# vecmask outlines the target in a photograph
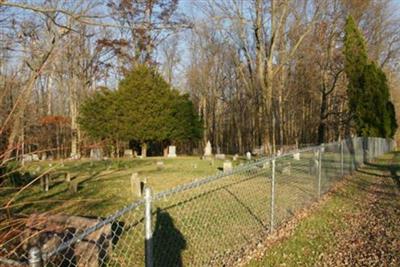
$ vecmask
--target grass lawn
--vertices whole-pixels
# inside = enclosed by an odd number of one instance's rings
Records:
[[[248,264],[249,267],[258,266],[400,266],[400,242],[398,238],[400,234],[400,227],[398,223],[400,219],[400,195],[399,188],[400,153],[391,153],[382,157],[375,163],[366,166],[358,171],[356,175],[347,178],[345,185],[331,196],[308,217],[300,222],[295,228],[291,236],[267,247],[259,256]]]
[[[239,256],[243,248],[256,243],[269,234],[271,217],[271,166],[261,163],[244,168],[242,172],[227,176],[195,188],[154,201],[153,208],[154,250],[156,266],[174,266],[181,263],[185,266],[223,265],[226,259]],[[61,213],[89,216],[106,216],[135,200],[130,190],[130,176],[132,172],[139,172],[141,177],[146,177],[150,186],[156,193],[205,176],[216,174],[224,161],[216,161],[212,166],[209,161],[193,157],[181,157],[176,159],[162,159],[166,165],[162,171],[157,170],[156,162],[162,158],[153,158],[104,162],[74,161],[64,162],[64,166],[59,166],[59,170],[67,170],[73,174],[79,174],[76,179],[82,179],[78,193],[70,193],[65,182],[52,187],[47,193],[42,192],[39,185],[34,186],[16,198],[15,203],[30,203],[26,205],[14,207],[13,212],[26,213],[55,209]],[[315,155],[311,151],[302,153],[300,160],[294,160],[292,155],[276,160],[274,223],[276,227],[291,217],[298,210],[317,200],[318,194],[318,178],[313,164]],[[143,244],[143,206],[124,214],[116,220],[121,224],[120,230],[122,234],[108,259],[108,266],[142,266],[144,257]],[[321,193],[326,192],[340,177],[340,154],[327,149],[322,160]],[[48,162],[39,162],[26,166],[30,171],[42,171],[50,166]],[[344,160],[345,173],[349,168],[350,158],[346,156]]]
[[[140,177],[147,179],[147,184],[156,192],[162,191],[193,180],[218,173],[223,164],[223,160],[214,160],[213,164],[208,160],[202,160],[198,157],[181,157],[173,159],[152,157],[144,159],[96,161],[87,160],[73,161],[43,161],[27,164],[24,170],[37,175],[50,168],[60,171],[70,172],[73,179],[80,180],[78,193],[70,193],[67,184],[61,182],[51,186],[49,192],[42,192],[39,181],[19,194],[13,202],[13,212],[19,214],[28,214],[32,212],[40,212],[55,209],[63,213],[88,216],[108,216],[137,198],[131,193],[130,177],[133,172],[138,172]],[[3,207],[16,193],[20,188],[9,188],[0,188],[0,200]],[[155,163],[160,160],[164,162],[164,170],[158,170]],[[239,160],[233,165],[239,164]]]

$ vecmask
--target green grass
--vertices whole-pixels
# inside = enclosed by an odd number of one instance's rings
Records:
[[[154,202],[153,220],[155,232],[155,247],[156,261],[165,263],[171,259],[181,261],[186,266],[203,266],[212,262],[219,266],[225,259],[236,255],[243,247],[251,244],[269,233],[271,208],[271,168],[261,164],[242,173],[228,176],[202,186]],[[16,203],[26,202],[31,204],[13,208],[14,212],[24,213],[37,212],[57,209],[63,213],[87,216],[107,216],[136,199],[130,191],[130,174],[138,171],[141,177],[146,177],[150,186],[156,193],[205,176],[216,174],[223,161],[216,161],[212,167],[209,161],[193,157],[181,157],[176,159],[162,159],[166,167],[161,171],[157,170],[156,161],[162,158],[154,158],[103,162],[77,161],[64,162],[60,170],[68,171],[82,180],[78,193],[70,193],[65,182],[52,187],[48,193],[41,192],[39,185],[35,185],[16,199]],[[296,161],[290,156],[279,159],[276,163],[276,180],[275,227],[288,219],[298,210],[317,200],[317,177],[310,169],[310,162],[313,157],[312,153],[302,153],[301,160]],[[141,207],[124,215],[117,220],[124,223],[123,232],[119,241],[109,258],[109,266],[141,266],[143,262],[143,209]],[[339,158],[337,153],[326,152],[323,161],[322,187],[327,191],[333,183],[329,180],[338,175]],[[50,164],[39,162],[26,167],[31,171],[44,170]],[[290,174],[284,171],[290,162]],[[167,232],[161,229],[174,229]],[[46,202],[31,203],[38,200]],[[193,164],[198,165],[195,170]]]
[[[361,172],[350,178],[344,187],[335,192],[331,197],[309,216],[300,222],[295,228],[293,234],[289,237],[276,243],[268,248],[263,258],[251,261],[248,265],[249,267],[262,266],[314,266],[320,264],[319,260],[321,255],[328,254],[337,249],[337,233],[347,230],[351,231],[348,221],[349,217],[356,212],[362,212],[364,208],[359,201],[354,201],[354,199],[363,199],[367,192],[367,188],[375,183],[376,175],[382,175],[382,171],[388,171],[388,169],[373,169],[367,171],[373,175],[365,175]],[[378,163],[386,162],[394,155],[388,154],[379,159]],[[400,157],[395,158],[397,166],[400,162]],[[394,184],[391,188],[395,188]]]
[[[53,185],[47,193],[42,191],[38,182],[25,190],[13,201],[13,205],[17,205],[13,210],[16,214],[46,211],[59,208],[62,213],[90,216],[107,216],[131,202],[137,199],[131,192],[130,183],[130,177],[133,172],[138,172],[141,178],[146,178],[148,185],[156,192],[168,189],[201,177],[212,175],[218,173],[223,164],[223,160],[214,160],[213,166],[209,160],[202,160],[197,157],[180,157],[175,159],[155,158],[124,160],[92,161],[88,160],[74,161],[58,161],[36,162],[28,164],[24,169],[34,175],[38,175],[51,167],[61,171],[68,171],[74,179],[80,180],[78,193],[70,193],[67,184],[63,182]],[[4,204],[21,188],[13,188],[9,187],[0,191],[0,203]],[[161,160],[165,163],[163,170],[157,170],[156,162]],[[76,205],[67,205],[72,203]]]

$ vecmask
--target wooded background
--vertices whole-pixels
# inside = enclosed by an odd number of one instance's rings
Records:
[[[203,122],[203,136],[197,147],[199,153],[208,140],[223,153],[241,153],[260,147],[269,154],[282,147],[329,142],[344,137],[346,127],[352,127],[347,104],[347,80],[344,69],[343,41],[346,18],[351,14],[365,37],[369,56],[386,73],[395,107],[399,111],[400,55],[400,21],[398,2],[390,0],[206,0],[199,1],[179,0],[132,0],[88,1],[40,0],[10,1],[0,0],[0,141],[1,162],[5,162],[24,153],[45,151],[55,158],[86,155],[91,147],[104,145],[101,141],[90,138],[81,130],[77,122],[81,103],[101,87],[115,89],[128,70],[141,63],[155,66],[169,83],[182,92],[189,94]]]

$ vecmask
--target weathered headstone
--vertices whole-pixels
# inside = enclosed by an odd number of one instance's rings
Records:
[[[131,191],[133,195],[137,197],[141,197],[142,193],[141,182],[138,173],[133,173],[131,176],[130,180],[131,184]]]
[[[70,159],[73,160],[79,160],[81,157],[82,156],[78,153],[74,153],[76,154],[71,154]]]
[[[164,169],[164,162],[162,161],[158,161],[156,162],[157,170],[159,170],[159,171]]]
[[[67,172],[65,176],[65,181],[69,183],[70,181],[71,183],[71,176],[69,172]]]
[[[293,156],[294,160],[298,160],[296,161],[300,160],[300,153],[298,152],[296,153],[294,153]]]
[[[204,156],[207,157],[212,156],[212,147],[210,141],[208,141],[204,150]]]
[[[276,152],[277,156],[281,156],[282,154],[282,153],[281,149],[278,149],[277,154]]]
[[[49,181],[50,179],[49,174],[44,174],[41,178],[41,185],[44,191],[47,192],[49,191],[49,185],[50,181]]]
[[[168,153],[167,157],[170,158],[175,158],[177,156],[176,153],[176,146],[169,146],[168,149]]]
[[[263,164],[263,169],[269,169],[270,167],[270,161],[268,161]]]
[[[251,152],[247,152],[246,155],[247,160],[251,160],[251,155],[252,157]]]
[[[41,156],[41,160],[46,160],[47,158],[46,152],[45,154],[44,152]]]
[[[216,154],[215,157],[217,159],[224,160],[225,158],[225,154]]]
[[[36,154],[32,154],[32,161],[39,161],[39,156]]]
[[[125,149],[124,152],[124,157],[131,158],[133,158],[133,150],[131,149]]]
[[[71,181],[69,184],[69,191],[72,193],[77,193],[78,191],[78,182],[76,181]]]
[[[233,161],[237,161],[239,157],[238,153],[237,155],[236,153],[233,157]]]
[[[103,153],[101,148],[92,148],[90,152],[90,158],[93,160],[101,160],[103,157]]]
[[[223,164],[223,172],[226,173],[232,172],[233,168],[232,162],[228,160],[226,160]]]
[[[29,154],[25,154],[22,156],[22,160],[25,162],[29,162],[33,160],[31,155]]]

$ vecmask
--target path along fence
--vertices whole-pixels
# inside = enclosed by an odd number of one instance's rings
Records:
[[[28,261],[31,266],[218,266],[225,264],[231,264],[289,219],[297,212],[315,202],[345,176],[350,174],[363,164],[393,149],[395,141],[381,138],[355,138],[303,149],[275,157],[263,158],[235,168],[230,173],[224,173],[191,182],[166,191],[153,194],[150,188],[146,188],[144,198],[131,204],[93,226],[83,231],[66,233],[61,236],[49,237],[29,250]],[[58,240],[57,246],[50,251],[46,250],[46,242],[54,242]]]

